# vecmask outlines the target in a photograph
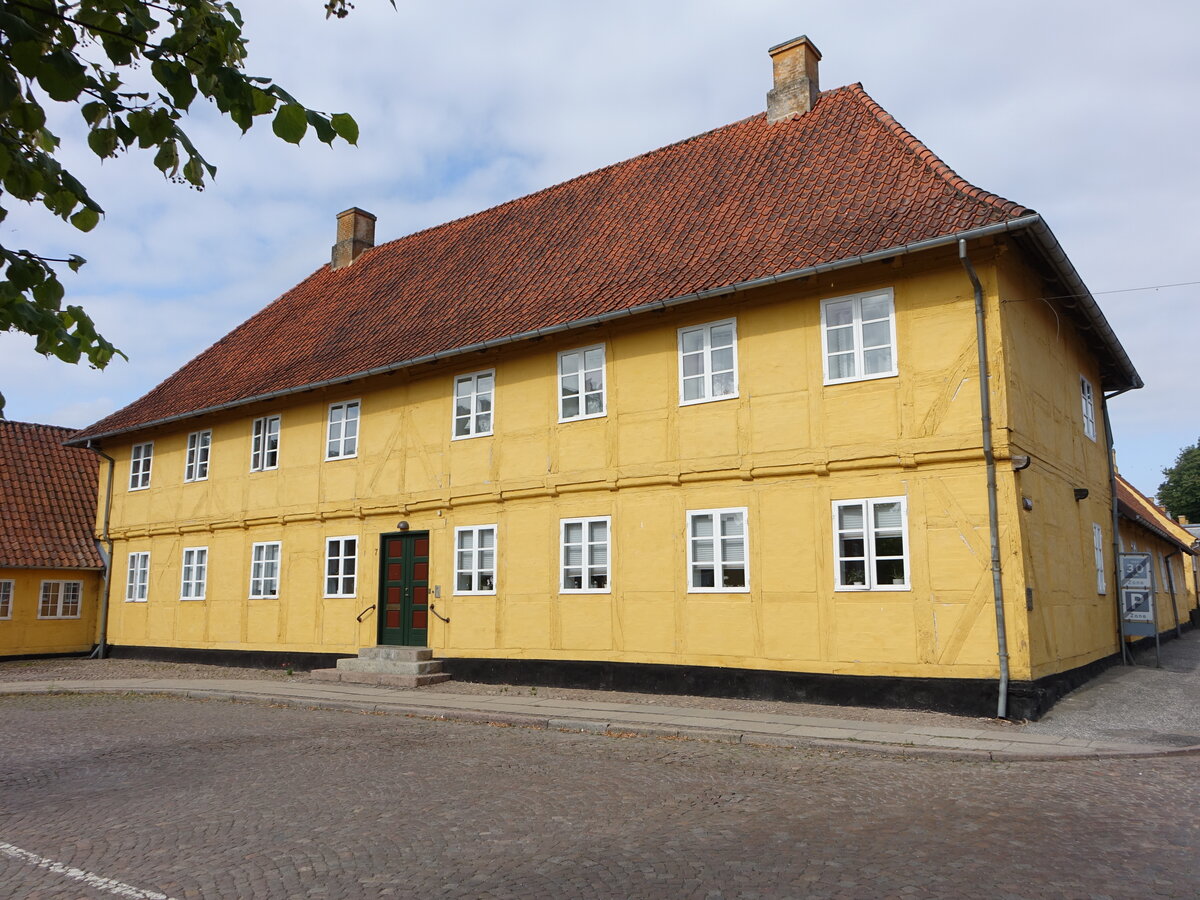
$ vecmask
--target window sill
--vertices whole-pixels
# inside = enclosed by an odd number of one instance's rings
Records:
[[[489,437],[494,435],[494,430],[492,431],[463,435],[452,435],[452,441],[457,441],[466,440],[483,437]]]
[[[598,413],[568,417],[559,416],[558,423],[560,424],[604,418],[607,416],[607,411]]]
[[[867,381],[875,381],[890,378],[898,378],[898,370],[893,372],[859,376],[851,378],[832,380],[827,377],[824,381],[824,386],[833,386],[845,384],[850,384]]]
[[[694,587],[689,587],[686,594],[691,595],[718,594],[746,594],[750,593],[750,587],[738,588],[728,588],[702,587],[698,588]]]
[[[680,399],[679,404],[680,407],[701,405],[702,404],[718,402],[729,400],[739,399],[740,393],[735,391],[734,393],[715,397],[707,397],[690,400]]]

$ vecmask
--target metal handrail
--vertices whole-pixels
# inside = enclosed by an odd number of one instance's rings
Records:
[[[450,619],[439,614],[433,604],[429,604],[429,609],[437,618],[448,624],[450,623]]]
[[[372,604],[360,612],[356,618],[356,619],[360,624],[362,621],[364,616],[369,612],[376,609],[376,605]]]

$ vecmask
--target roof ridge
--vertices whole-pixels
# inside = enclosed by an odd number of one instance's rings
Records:
[[[766,113],[762,111],[673,142],[600,167],[491,206],[397,237],[371,248],[367,253],[403,241],[458,224],[467,222],[477,217],[529,200],[571,184],[629,164],[637,160],[650,158],[703,138],[735,127],[755,119],[765,117]]]
[[[47,423],[32,422],[13,420],[5,418],[0,418],[0,425],[8,425],[34,427],[45,428],[50,428],[75,433],[82,429],[69,426],[56,425]]]
[[[1029,208],[991,192],[981,189],[962,177],[925,144],[902,125],[865,91],[860,81],[847,86],[852,96],[856,97],[875,117],[899,139],[904,148],[961,194],[985,203],[1006,214],[1032,212]]]

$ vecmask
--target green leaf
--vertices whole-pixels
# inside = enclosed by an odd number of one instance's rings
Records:
[[[64,295],[64,290],[53,271],[48,271],[46,279],[33,288],[33,296],[40,306],[57,309]]]
[[[18,41],[10,45],[8,55],[17,71],[23,75],[30,78],[36,77],[43,55],[43,45],[37,41]]]
[[[162,144],[154,158],[154,166],[167,175],[174,175],[178,170],[179,159],[177,142],[169,141]]]
[[[307,130],[307,120],[305,107],[289,103],[279,109],[274,118],[272,127],[275,135],[286,141],[295,144],[300,142]]]
[[[179,109],[184,110],[188,109],[196,94],[197,89],[187,68],[181,63],[169,60],[159,59],[152,63],[151,68],[152,75],[169,93],[175,106]]]
[[[336,137],[336,133],[332,126],[326,118],[317,112],[309,110],[306,114],[306,118],[308,122],[313,128],[319,141],[330,145]]]
[[[37,77],[38,82],[51,98],[60,102],[64,102],[76,99],[86,86],[87,82],[84,66],[68,51],[60,47],[43,57],[41,64],[38,68]]]
[[[117,131],[112,128],[98,128],[92,130],[87,137],[88,145],[99,158],[108,158],[115,155],[118,139]]]
[[[91,102],[84,105],[80,111],[84,119],[90,126],[95,127],[99,125],[109,113],[109,108],[106,103],[98,102]]]
[[[72,254],[68,259],[67,263],[70,269],[74,272],[78,272],[81,267],[86,264],[86,259],[80,256]]]
[[[71,223],[79,230],[85,232],[91,231],[99,221],[99,215],[97,211],[86,206],[70,217]]]
[[[351,145],[357,145],[357,141],[359,136],[359,128],[352,116],[346,113],[338,113],[333,115],[330,120],[333,128],[339,136]]]

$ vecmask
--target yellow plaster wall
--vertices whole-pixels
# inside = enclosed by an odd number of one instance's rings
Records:
[[[375,602],[379,536],[406,519],[413,530],[431,530],[436,605],[452,624],[431,619],[430,644],[442,655],[630,661],[881,675],[992,677],[997,670],[984,471],[981,465],[973,303],[969,284],[952,253],[830,275],[346,386],[214,415],[136,437],[156,440],[151,489],[125,492],[131,440],[105,447],[118,461],[112,527],[118,542],[110,639],[114,644],[341,652],[376,643],[374,617],[356,624],[354,614]],[[897,495],[908,497],[911,590],[892,592],[834,591],[831,501]],[[819,301],[889,286],[894,289],[900,377],[824,386]],[[744,594],[690,594],[686,587],[685,512],[725,506],[748,507],[751,591]],[[738,320],[739,397],[679,407],[677,328],[733,316]],[[613,516],[612,593],[566,596],[556,592],[560,517]],[[607,348],[607,417],[558,424],[555,372],[557,351],[604,342]],[[499,593],[494,597],[453,597],[452,527],[490,523],[499,526]],[[495,436],[450,440],[453,376],[496,367]],[[1014,678],[1028,676],[1030,639],[1024,618],[1021,524],[1015,508],[1003,510],[1002,537]],[[360,536],[358,597],[322,598],[323,539],[344,534]],[[361,448],[356,459],[324,462],[324,420],[329,402],[362,399]],[[284,572],[278,600],[248,600],[250,543],[283,541]],[[249,473],[251,420],[277,411],[283,416],[279,471]],[[179,601],[181,549],[209,546],[209,587],[204,601]],[[212,471],[207,482],[182,484],[186,434],[200,428],[213,428]],[[123,602],[126,553],[151,551],[150,598],[145,604]],[[1006,452],[1011,379],[996,376],[991,383],[1000,452]],[[999,317],[995,271],[980,258],[993,318]],[[996,328],[989,349],[994,373],[1005,371]],[[1014,475],[1001,472],[1004,502],[1015,504]]]
[[[0,568],[0,580],[14,581],[11,619],[0,619],[0,657],[11,656],[85,652],[91,650],[97,641],[97,611],[101,577],[99,572],[80,570],[29,569]],[[42,619],[38,617],[42,581],[81,581],[80,617],[71,619]]]
[[[1176,625],[1189,622],[1189,612],[1197,607],[1195,569],[1192,564],[1193,557],[1175,552],[1177,548],[1134,522],[1122,517],[1119,521],[1119,532],[1122,552],[1148,552],[1152,554],[1154,571],[1156,623],[1159,632],[1173,631]],[[1175,590],[1174,609],[1166,573],[1169,567]]]
[[[1004,508],[1011,510],[1021,536],[1020,600],[1027,588],[1032,591],[1032,609],[1028,611],[1033,677],[1074,668],[1117,651],[1115,569],[1112,548],[1112,502],[1099,368],[1068,319],[1040,299],[1054,293],[1012,253],[1001,253],[996,262],[1000,324],[1005,350],[1010,453],[1031,456],[1031,466],[1015,474],[1007,467],[1011,488]],[[1085,436],[1079,379],[1082,374],[1093,384],[1097,440]],[[1100,524],[1103,533],[1106,583],[1104,593],[1097,592],[1092,523]],[[1075,500],[1075,488],[1088,490],[1087,499]]]

